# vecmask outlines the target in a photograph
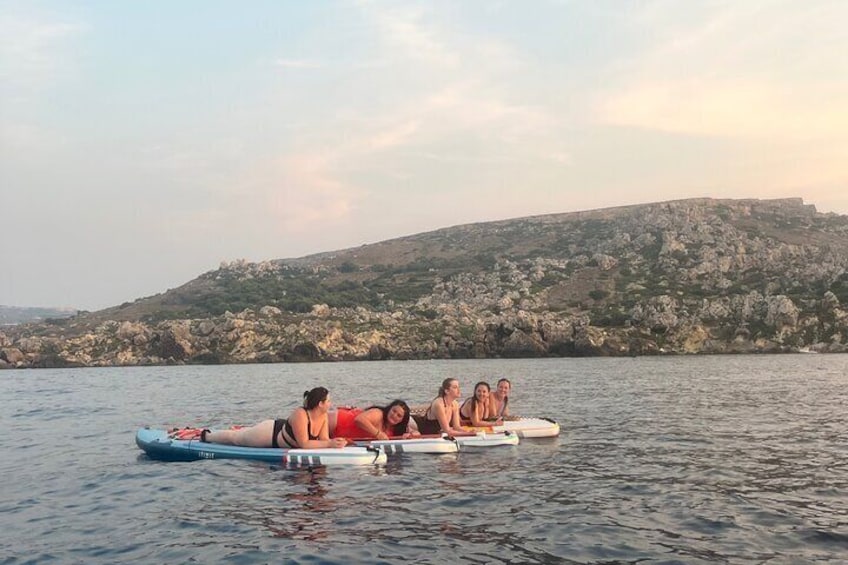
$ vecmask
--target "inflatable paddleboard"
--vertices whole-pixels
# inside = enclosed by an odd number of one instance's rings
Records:
[[[365,439],[353,440],[354,445],[376,447],[381,449],[388,455],[407,453],[424,453],[431,454],[454,453],[459,450],[459,445],[455,439],[444,436],[427,436],[423,437],[402,439],[372,440]]]
[[[560,431],[560,426],[556,421],[545,418],[527,418],[519,417],[517,418],[509,418],[504,421],[502,426],[493,426],[479,427],[463,426],[464,429],[477,432],[514,432],[519,438],[538,438],[555,437],[559,435]]]
[[[461,449],[470,448],[490,447],[505,446],[513,446],[519,444],[519,437],[516,433],[507,431],[493,432],[495,431],[481,431],[474,435],[464,436],[454,436]]]
[[[259,461],[286,466],[365,465],[385,463],[387,459],[386,453],[380,447],[364,447],[356,446],[340,448],[306,449],[244,447],[202,442],[198,439],[180,439],[179,430],[170,432],[166,430],[145,427],[138,430],[136,436],[136,444],[152,459],[171,461],[192,461],[204,459],[241,459]]]

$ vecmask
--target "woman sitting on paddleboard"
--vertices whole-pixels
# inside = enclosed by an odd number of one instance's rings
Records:
[[[452,377],[443,381],[437,397],[433,399],[424,416],[413,416],[420,434],[438,434],[443,432],[451,435],[465,433],[460,426],[459,405],[457,401],[461,394],[458,381]]]
[[[350,407],[341,407],[328,413],[329,432],[331,437],[356,438],[373,438],[384,440],[390,437],[412,437],[420,434],[410,427],[410,407],[402,400],[394,400],[387,406],[372,406],[364,410]]]
[[[496,390],[491,393],[489,397],[490,413],[494,415],[494,417],[501,418],[509,416],[508,404],[509,396],[511,389],[511,382],[505,378],[498,379],[498,381]]]
[[[478,427],[482,427],[496,425],[502,425],[503,421],[496,417],[490,402],[490,385],[484,381],[476,383],[474,390],[474,395],[465,401],[460,408],[460,416],[463,424]]]
[[[304,405],[295,409],[287,419],[265,420],[253,426],[239,429],[214,431],[203,430],[200,441],[248,447],[297,448],[307,449],[328,448],[342,448],[348,442],[343,438],[330,439],[327,414],[331,405],[328,389],[321,387],[316,387],[304,394]]]

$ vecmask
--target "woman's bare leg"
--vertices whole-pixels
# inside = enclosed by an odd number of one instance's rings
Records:
[[[274,425],[274,420],[270,419],[261,422],[253,426],[234,430],[225,430],[211,431],[205,434],[205,438],[207,442],[247,447],[272,447],[272,436]]]

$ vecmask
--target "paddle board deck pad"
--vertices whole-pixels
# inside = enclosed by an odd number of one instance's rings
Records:
[[[288,467],[346,465],[368,465],[385,463],[387,459],[386,453],[380,447],[367,447],[355,446],[340,448],[306,449],[244,447],[201,442],[196,434],[187,434],[185,430],[174,430],[154,429],[146,427],[138,430],[136,436],[136,444],[152,459],[170,461],[191,461],[205,459],[242,459],[266,462]]]
[[[428,437],[401,439],[377,440],[372,440],[364,439],[354,440],[354,445],[363,446],[377,447],[381,449],[388,455],[408,453],[424,453],[431,454],[454,453],[459,450],[459,445],[456,440],[445,436]]]
[[[461,449],[504,446],[513,446],[519,444],[519,437],[516,433],[510,432],[483,432],[479,432],[474,435],[464,436],[454,436]]]
[[[462,427],[466,430],[480,432],[513,432],[521,438],[538,438],[555,437],[559,435],[560,431],[560,426],[556,421],[545,418],[511,418],[504,421],[502,426],[472,427]]]

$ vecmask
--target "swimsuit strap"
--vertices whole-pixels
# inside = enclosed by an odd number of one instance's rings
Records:
[[[504,413],[507,407],[508,401],[508,396],[503,398],[504,399],[498,414],[498,417],[502,418],[504,417]]]
[[[309,439],[311,440],[315,440],[319,439],[319,435],[314,435],[312,433],[311,422],[310,416],[308,410],[305,409],[305,410],[307,417],[308,425],[307,430]],[[319,434],[320,434],[320,428],[319,430]]]
[[[433,403],[431,400],[431,404],[428,406],[427,410],[424,415],[424,418],[429,421],[436,421],[435,418],[431,418],[432,411],[432,407]]]
[[[460,407],[460,415],[462,418],[462,411],[465,407],[467,405],[471,402],[472,398],[469,398],[465,400]]]

